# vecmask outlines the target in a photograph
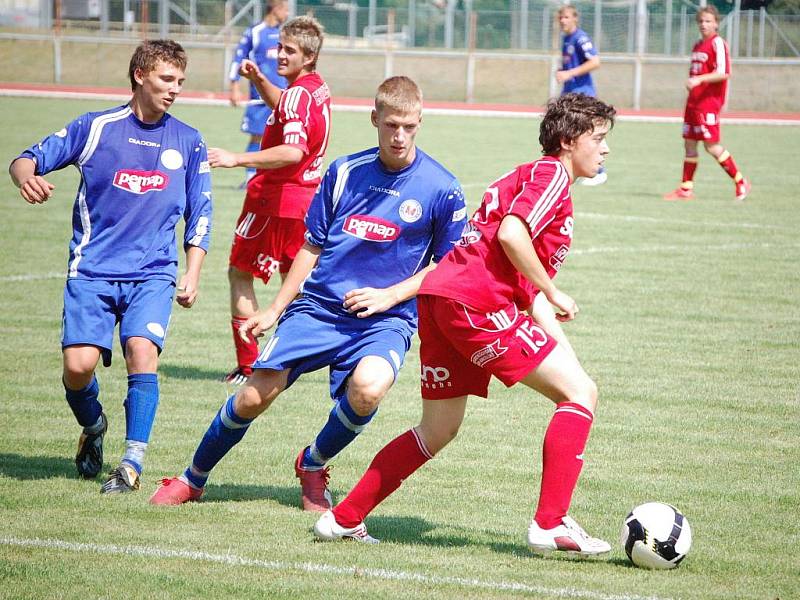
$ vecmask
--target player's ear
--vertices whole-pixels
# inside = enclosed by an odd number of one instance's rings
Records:
[[[317,59],[317,55],[312,53],[307,54],[303,51],[303,67],[306,68],[313,66]]]
[[[371,122],[373,126],[377,128],[378,126],[378,114],[377,112],[374,108],[371,112]]]
[[[134,76],[134,80],[137,84],[138,85],[143,85],[144,79],[146,75],[140,67],[136,67],[133,74]]]

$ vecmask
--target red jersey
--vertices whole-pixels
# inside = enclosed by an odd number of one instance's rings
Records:
[[[248,208],[263,215],[303,219],[322,176],[322,164],[329,137],[331,124],[330,105],[330,92],[328,86],[315,71],[299,78],[282,92],[277,106],[269,118],[261,142],[261,150],[281,145],[289,145],[300,149],[304,156],[299,163],[275,169],[258,169],[248,185],[245,203]]]
[[[461,239],[424,280],[418,293],[451,298],[480,311],[492,311],[512,303],[524,310],[530,306],[537,290],[511,263],[496,236],[501,222],[506,215],[516,215],[528,225],[534,250],[551,279],[556,275],[569,250],[573,229],[573,208],[567,171],[559,160],[549,155],[531,163],[523,164],[490,185],[484,195],[481,205],[470,221]]]
[[[711,73],[731,74],[730,56],[727,44],[720,36],[715,34],[712,38],[700,40],[693,48],[691,56],[690,76],[696,76]],[[727,97],[727,80],[718,82],[701,84],[689,91],[687,106],[701,113],[720,113]]]

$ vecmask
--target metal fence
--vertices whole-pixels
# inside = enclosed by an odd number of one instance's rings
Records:
[[[559,36],[555,13],[564,0],[508,0],[507,10],[476,10],[474,0],[405,0],[390,8],[378,0],[290,0],[294,14],[313,13],[324,25],[329,35],[337,38],[349,47],[382,47],[389,41],[396,46],[407,48],[502,50],[549,52],[558,48]],[[264,0],[0,0],[0,24],[6,27],[48,29],[56,28],[96,30],[104,34],[113,33],[168,35],[187,34],[216,41],[261,19]],[[581,27],[591,35],[601,52],[654,54],[685,56],[697,38],[694,16],[701,0],[572,0],[581,15]],[[763,8],[757,11],[740,11],[741,0],[733,0],[731,12],[725,15],[721,31],[729,42],[733,57],[800,57],[800,16],[770,14]]]

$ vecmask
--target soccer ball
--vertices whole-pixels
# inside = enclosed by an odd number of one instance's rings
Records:
[[[690,549],[692,538],[690,525],[682,513],[673,506],[658,502],[650,502],[635,507],[626,517],[622,528],[621,543],[633,564],[639,567],[651,569],[672,569],[678,566]]]

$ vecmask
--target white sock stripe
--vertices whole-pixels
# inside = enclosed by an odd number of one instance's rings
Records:
[[[224,426],[230,429],[241,429],[249,427],[252,422],[243,423],[239,423],[234,420],[228,413],[228,402],[226,401],[225,405],[220,409],[219,414]]]
[[[189,468],[192,474],[199,478],[208,479],[210,472],[203,471],[199,469],[193,464]],[[186,483],[195,488],[188,479],[187,479]]]
[[[586,413],[580,410],[569,407],[561,407],[556,409],[555,414],[562,413],[570,413],[578,415],[590,421],[593,421],[593,417]]]
[[[314,442],[309,448],[310,455],[314,462],[324,465],[328,459],[320,453]],[[313,468],[308,470],[314,470]],[[304,469],[307,467],[303,467]]]
[[[342,409],[340,403],[337,404],[335,411],[336,416],[345,427],[351,431],[357,434],[361,433],[365,427],[365,425],[358,425],[353,423],[347,416]]]
[[[428,450],[423,441],[417,432],[415,428],[412,428],[411,431],[414,437],[421,452],[429,459],[433,459],[433,454]]]

